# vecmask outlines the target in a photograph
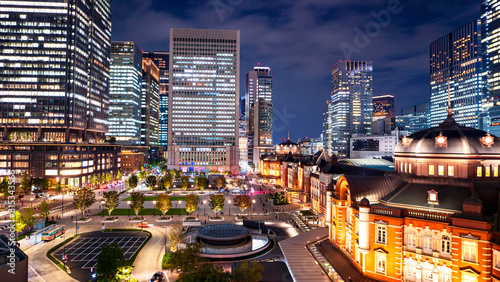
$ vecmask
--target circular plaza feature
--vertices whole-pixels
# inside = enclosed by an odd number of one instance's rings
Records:
[[[246,227],[238,225],[230,224],[218,224],[216,225],[210,225],[203,228],[198,231],[198,237],[203,243],[211,245],[222,246],[226,246],[233,245],[244,242],[249,240],[250,235],[250,231]]]

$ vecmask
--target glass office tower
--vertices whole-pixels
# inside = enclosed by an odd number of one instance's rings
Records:
[[[108,129],[110,51],[111,23],[111,0],[86,1],[82,0],[61,0],[17,1],[7,0],[1,2],[0,13],[0,115],[2,127],[0,134],[3,140],[75,142],[97,142],[103,139]]]
[[[141,119],[141,92],[142,70],[142,51],[132,42],[125,42],[113,41],[111,47],[111,63],[110,104],[109,130],[106,136],[115,137],[117,144],[126,145],[140,145],[141,135],[140,137]]]
[[[159,82],[160,78],[159,69],[150,58],[142,58],[142,85],[141,89],[142,93],[141,98],[141,145],[150,146],[158,145],[159,137],[159,95],[160,87]]]
[[[170,30],[170,68],[168,139],[168,169],[181,169],[186,172],[197,171],[230,171],[234,174],[238,172],[239,69],[240,65],[240,32],[233,30],[212,30],[175,28]]]
[[[373,97],[373,119],[374,121],[380,119],[390,118],[394,118],[395,117],[394,96],[392,95],[383,95],[381,96],[377,96]]]
[[[372,68],[372,62],[364,61],[349,61],[341,60],[332,67],[332,82],[331,103],[332,121],[331,119],[332,148],[333,152],[340,158],[348,158],[350,149],[349,146],[349,140],[352,134],[370,134],[373,112]]]
[[[169,53],[162,51],[156,51],[152,52],[143,52],[143,58],[150,58],[155,64],[158,67],[160,76],[159,87],[159,141],[159,145],[166,147],[168,144],[168,99],[169,77]]]
[[[463,126],[479,128],[478,118],[481,110],[482,82],[482,78],[481,74],[482,68],[481,51],[481,24],[479,20],[475,20],[438,39],[430,44],[430,86],[431,90],[430,103],[430,123],[431,127],[436,127],[446,118],[448,105],[448,83],[450,86],[450,94],[451,106],[454,112],[453,116],[457,123]]]

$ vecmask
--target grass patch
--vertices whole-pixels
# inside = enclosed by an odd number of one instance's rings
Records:
[[[111,214],[113,216],[125,216],[129,215],[135,217],[135,212],[131,209],[114,209]],[[149,208],[150,209],[142,209],[139,213],[139,215],[154,215],[161,216],[162,212],[161,211],[157,209],[153,209]],[[188,214],[184,208],[172,208],[165,214],[168,215],[179,215],[179,213],[182,215],[188,215]],[[101,216],[108,215],[108,212],[109,211],[105,210],[94,215],[98,216]]]
[[[167,269],[167,266],[170,261],[171,257],[172,257],[173,253],[167,253],[163,255],[162,262],[162,269],[165,270]]]
[[[171,196],[171,201],[179,201],[177,200],[185,201],[186,197],[184,196]],[[145,196],[145,201],[155,201],[159,198],[156,196]],[[132,201],[132,198],[130,197],[128,197],[122,200],[123,201]]]
[[[111,217],[107,218],[104,220],[115,220],[115,218]]]
[[[79,236],[80,235],[75,235],[58,244],[49,250],[46,254],[46,256],[64,271],[67,272],[67,267],[65,267],[63,263],[62,263],[51,254],[53,252],[65,244],[69,242],[75,238]]]
[[[309,210],[301,210],[300,213],[304,216],[313,216],[316,215]]]

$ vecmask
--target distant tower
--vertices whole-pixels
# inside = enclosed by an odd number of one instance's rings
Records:
[[[373,110],[372,71],[372,62],[364,61],[340,61],[332,67],[331,114],[332,112],[331,136],[333,152],[340,158],[349,158],[349,140],[352,134],[370,134]]]

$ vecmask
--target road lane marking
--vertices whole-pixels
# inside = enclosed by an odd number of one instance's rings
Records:
[[[45,281],[33,267],[29,264],[29,266],[32,270],[32,271],[36,273],[34,274],[37,274],[40,279],[45,282]]]

